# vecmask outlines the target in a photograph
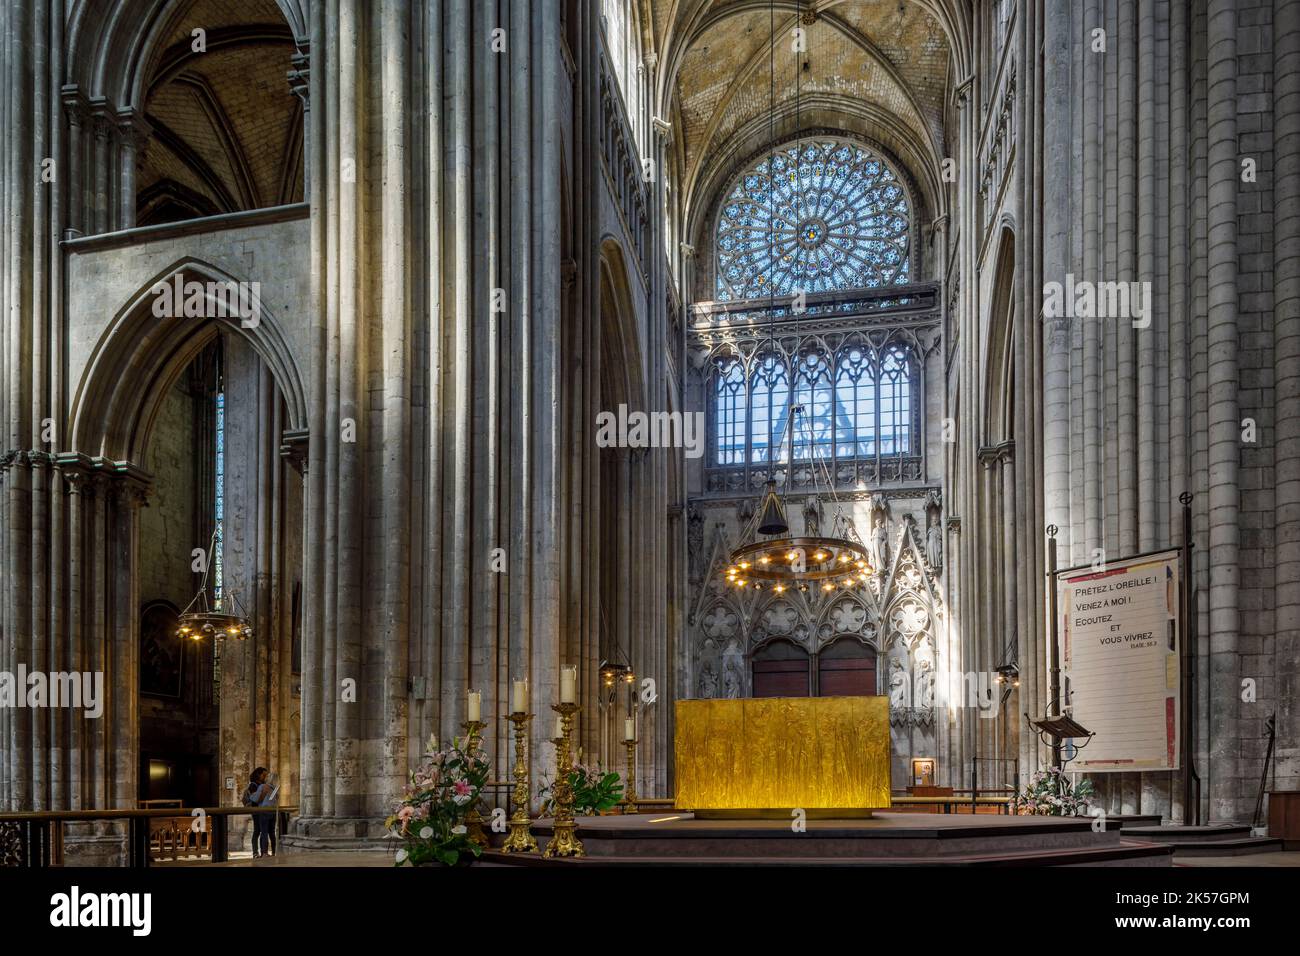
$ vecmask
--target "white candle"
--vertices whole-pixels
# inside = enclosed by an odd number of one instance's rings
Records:
[[[528,701],[527,681],[517,679],[513,681],[512,704],[512,713],[523,713],[527,711]]]
[[[635,724],[635,718],[631,716],[625,717],[625,741],[633,741],[636,739]]]
[[[555,731],[553,739],[561,739],[564,735],[563,718],[557,715],[555,725]]]
[[[576,682],[577,670],[576,666],[563,666],[561,670],[560,693],[560,701],[564,704],[576,703]]]
[[[481,722],[481,692],[470,691],[468,695],[468,720],[472,722]]]

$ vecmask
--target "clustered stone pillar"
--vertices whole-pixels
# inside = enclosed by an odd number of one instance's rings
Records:
[[[594,695],[598,660],[590,572],[560,556],[588,539],[595,409],[585,362],[595,351],[590,260],[575,223],[591,218],[596,173],[584,143],[574,161],[573,210],[563,205],[560,85],[566,81],[558,0],[514,0],[499,7],[456,0],[418,6],[341,0],[337,18],[314,9],[310,48],[312,257],[320,332],[312,347],[312,411],[306,513],[302,819],[296,839],[318,845],[371,837],[431,731],[444,740],[461,731],[467,689],[481,690],[489,730],[484,740],[499,775],[507,770],[510,753],[503,723],[512,677],[528,677],[537,712],[555,700],[560,664],[580,664],[585,694]],[[591,93],[592,45],[577,51],[580,97]],[[551,725],[534,721],[530,753],[546,760]],[[563,283],[566,244],[580,256],[575,287]],[[561,376],[561,352],[583,358],[582,376]],[[584,12],[577,34],[594,43],[593,25]],[[581,733],[597,729],[592,700]]]
[[[1071,5],[1073,21],[1065,32],[1050,15],[1044,25],[1047,83],[1041,113],[1048,153],[1039,168],[1055,170],[1041,205],[1047,222],[1061,225],[1044,236],[1042,280],[1151,283],[1143,314],[1079,317],[1050,326],[1043,382],[1047,522],[1059,526],[1070,564],[1091,562],[1100,548],[1108,560],[1155,549],[1179,546],[1180,493],[1193,492],[1194,560],[1189,577],[1197,592],[1196,755],[1207,819],[1214,822],[1248,819],[1263,760],[1262,718],[1288,712],[1282,687],[1259,681],[1259,699],[1243,702],[1243,677],[1280,676],[1300,566],[1286,556],[1292,518],[1246,488],[1266,488],[1276,470],[1276,503],[1281,510],[1294,456],[1294,135],[1295,3],[1272,4],[1273,30],[1260,31],[1260,12],[1266,5],[1210,0],[1203,6],[1151,0],[1110,6],[1096,0]],[[1181,789],[1168,773],[1099,776],[1102,803],[1113,812],[1171,813]],[[1168,49],[1168,72],[1158,69],[1150,49]],[[1271,268],[1244,251],[1273,248]],[[1277,773],[1294,776],[1296,766],[1279,753]],[[1272,57],[1257,56],[1261,37],[1272,37]],[[1259,438],[1247,437],[1247,418],[1256,424]],[[1245,175],[1247,161],[1258,164],[1258,176]],[[1258,293],[1272,282],[1273,302]],[[1276,533],[1277,563],[1267,545]]]
[[[1273,654],[1277,669],[1277,732],[1279,741],[1300,741],[1300,28],[1300,0],[1275,0],[1273,7],[1274,32],[1273,93],[1275,184],[1273,214],[1275,348],[1274,371],[1276,439],[1274,449],[1275,492],[1277,507],[1276,538],[1276,647]],[[1290,747],[1277,754],[1277,789],[1300,788],[1300,756]]]

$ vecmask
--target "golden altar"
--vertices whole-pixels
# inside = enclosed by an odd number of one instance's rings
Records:
[[[676,806],[700,816],[789,816],[792,809],[803,809],[811,816],[869,816],[871,810],[890,807],[890,728],[887,696],[858,697],[703,699],[677,700],[675,738]]]

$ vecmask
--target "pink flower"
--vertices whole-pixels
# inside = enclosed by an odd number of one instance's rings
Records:
[[[462,796],[469,796],[473,790],[465,780],[457,780],[454,786],[456,794]]]

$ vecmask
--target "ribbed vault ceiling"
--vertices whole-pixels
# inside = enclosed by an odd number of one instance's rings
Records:
[[[302,200],[301,103],[289,90],[287,76],[295,50],[292,33],[275,0],[196,0],[153,56],[144,114],[152,130],[142,158],[138,187],[141,223],[263,207]],[[192,32],[196,27],[206,31],[206,52],[192,51]]]
[[[659,96],[673,111],[685,161],[684,186],[688,197],[701,183],[703,169],[770,113],[774,101],[779,109],[791,110],[798,89],[800,103],[818,104],[819,125],[834,124],[835,103],[845,104],[845,129],[861,129],[862,122],[847,122],[847,111],[889,117],[890,123],[932,156],[942,155],[944,95],[950,84],[950,51],[944,28],[932,12],[935,7],[912,0],[823,0],[798,4],[791,0],[645,0],[652,36],[643,36],[643,47],[659,52],[664,87]],[[803,20],[808,50],[797,59],[791,48],[791,30]],[[769,48],[775,28],[775,71]],[[896,141],[898,136],[880,135],[882,142]]]

